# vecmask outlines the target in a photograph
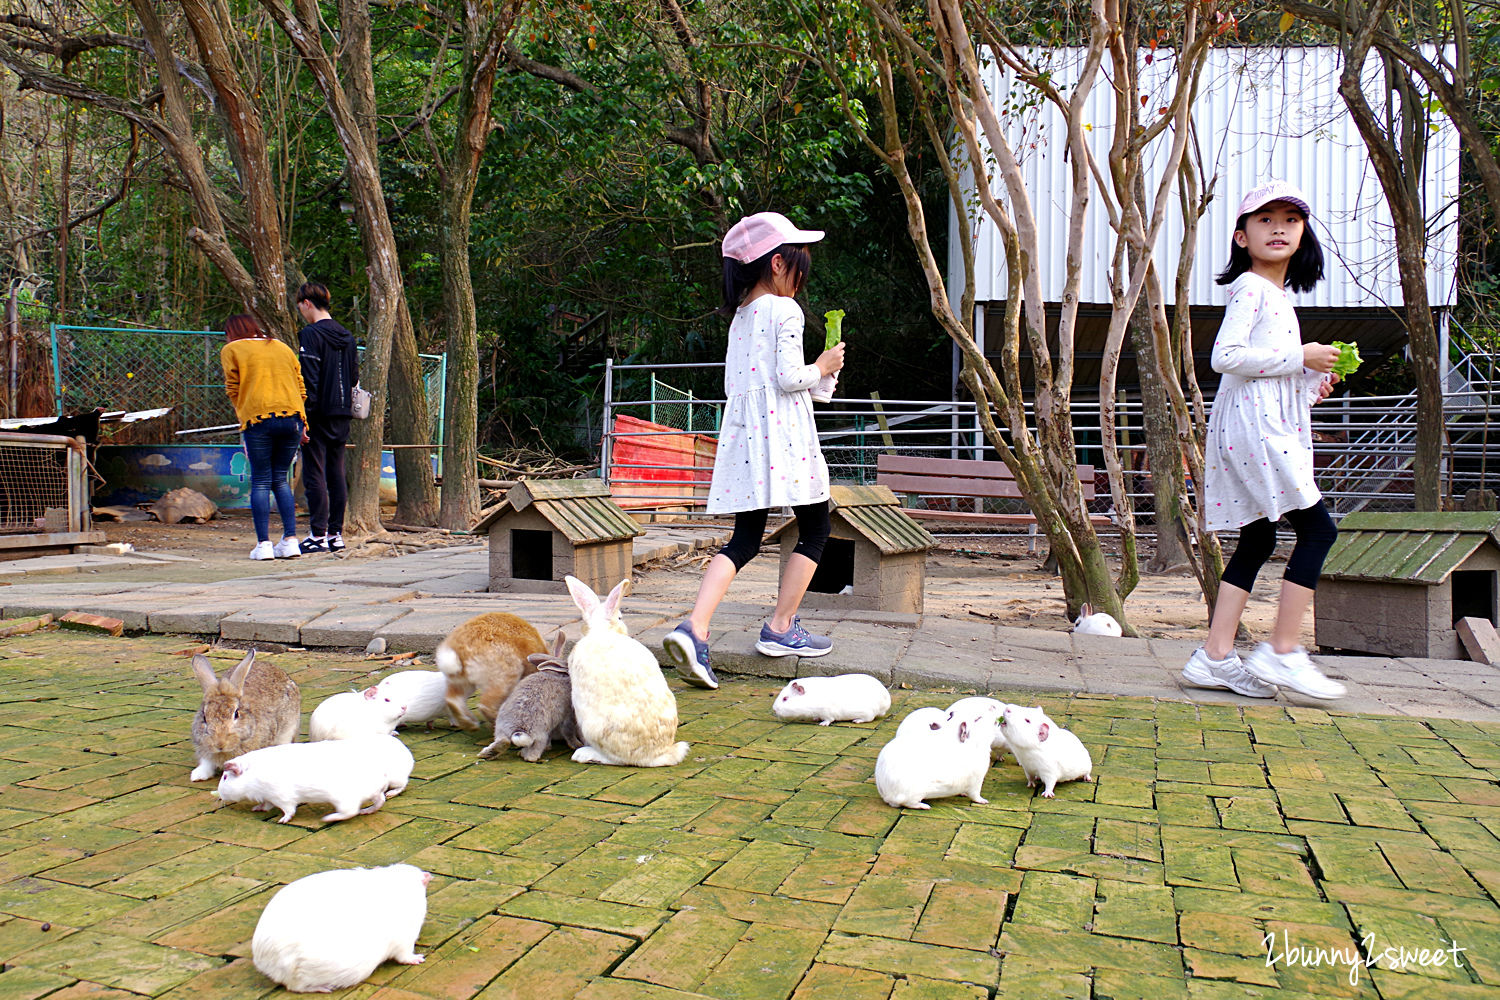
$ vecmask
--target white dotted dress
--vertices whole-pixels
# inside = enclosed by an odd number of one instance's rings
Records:
[[[818,367],[803,363],[804,314],[792,298],[767,294],[750,301],[737,310],[730,326],[725,373],[726,406],[723,417],[707,506],[708,513],[730,513],[809,504],[829,499],[828,470],[818,442],[809,390],[821,376]]]
[[[1322,498],[1314,479],[1310,410],[1324,376],[1304,368],[1299,324],[1286,291],[1248,270],[1230,285],[1230,299],[1212,351],[1212,367],[1223,375],[1212,409],[1205,446],[1205,490],[1203,512],[1206,531],[1234,530],[1262,518],[1275,522],[1287,511],[1311,507]]]

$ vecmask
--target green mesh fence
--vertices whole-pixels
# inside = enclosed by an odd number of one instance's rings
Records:
[[[651,382],[650,421],[664,425],[689,431],[713,432],[718,429],[721,405],[696,399],[691,391],[681,390],[660,381],[653,374]]]
[[[51,329],[54,382],[58,414],[95,409],[136,411],[170,406],[174,408],[170,418],[145,425],[162,444],[171,441],[176,431],[234,425],[237,419],[226,395],[219,355],[225,339],[219,331],[150,330],[53,325]],[[440,441],[445,403],[445,355],[421,354],[421,362],[428,406],[433,422],[433,435]],[[195,435],[194,440],[212,440],[214,435]]]

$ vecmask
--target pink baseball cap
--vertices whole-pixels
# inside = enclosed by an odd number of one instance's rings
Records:
[[[1274,201],[1283,201],[1293,204],[1307,217],[1311,218],[1310,206],[1304,194],[1295,185],[1283,180],[1272,180],[1256,186],[1244,196],[1240,204],[1237,217],[1251,213]]]
[[[775,212],[762,212],[743,218],[732,227],[723,239],[722,255],[744,263],[755,261],[784,244],[804,244],[820,241],[825,235],[824,231],[798,229],[784,216]]]

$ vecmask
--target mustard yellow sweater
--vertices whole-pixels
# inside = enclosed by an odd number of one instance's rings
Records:
[[[306,421],[304,405],[305,389],[297,353],[277,339],[247,338],[224,345],[220,352],[227,394],[234,408],[242,430],[250,424],[272,416],[296,415]]]

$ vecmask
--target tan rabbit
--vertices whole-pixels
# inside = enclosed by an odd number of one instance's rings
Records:
[[[532,654],[543,654],[548,650],[537,630],[520,617],[506,613],[493,612],[480,615],[461,624],[438,646],[435,656],[437,666],[447,678],[446,700],[451,718],[462,729],[475,730],[480,725],[468,708],[468,696],[477,690],[479,694],[478,712],[487,724],[493,722],[499,708],[522,677],[537,669],[527,659]]]
[[[298,686],[282,670],[268,663],[255,664],[255,652],[253,648],[232,671],[223,678],[216,676],[208,658],[200,654],[193,656],[192,667],[202,687],[204,698],[193,720],[191,730],[198,766],[189,774],[192,781],[207,780],[215,776],[230,759],[257,749],[294,742],[300,727],[300,694]]]

